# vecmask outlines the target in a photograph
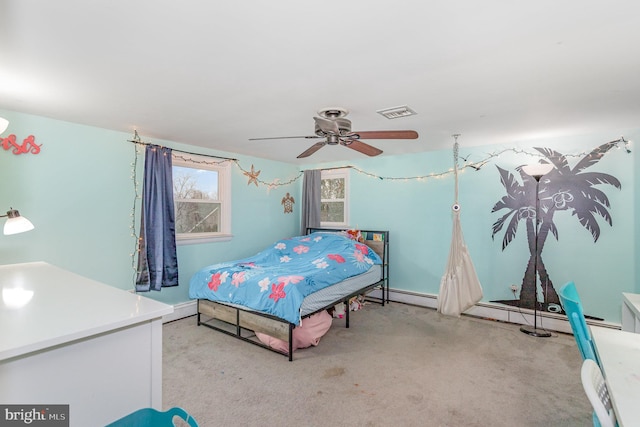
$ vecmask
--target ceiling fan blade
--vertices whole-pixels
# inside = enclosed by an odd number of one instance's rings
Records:
[[[342,145],[362,153],[369,156],[376,156],[382,153],[383,151],[379,149],[356,139],[350,139],[345,141],[341,141]]]
[[[338,135],[340,132],[337,121],[332,120],[318,117],[314,117],[315,122],[321,130],[327,133],[330,133]]]
[[[295,136],[277,137],[273,137],[253,138],[249,138],[249,140],[263,140],[284,139],[311,139],[324,138],[322,137],[314,135],[310,136]]]
[[[372,131],[352,132],[353,135],[359,137],[359,139],[418,139],[418,132],[411,130],[390,130],[388,131]]]
[[[322,141],[324,142],[319,142],[313,145],[305,151],[296,157],[299,158],[304,158],[309,156],[313,154],[325,145],[326,145],[326,141]]]

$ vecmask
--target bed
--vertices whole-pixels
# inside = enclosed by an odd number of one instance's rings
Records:
[[[347,303],[354,297],[361,296],[384,305],[389,300],[389,283],[388,258],[389,232],[372,230],[349,230],[310,228],[305,235],[280,240],[252,257],[207,266],[196,272],[190,280],[189,289],[190,298],[197,300],[197,323],[259,346],[284,354],[293,361],[293,330],[306,320],[341,303]],[[286,349],[276,349],[257,338],[264,335],[286,342]],[[349,309],[345,313],[345,326],[349,328]],[[373,297],[369,292],[379,289]]]

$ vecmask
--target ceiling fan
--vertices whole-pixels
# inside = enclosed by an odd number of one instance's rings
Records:
[[[325,145],[335,145],[339,144],[369,156],[376,156],[382,153],[383,151],[361,141],[361,139],[415,139],[419,137],[416,131],[408,130],[368,131],[351,132],[351,121],[345,118],[348,113],[347,109],[336,107],[322,109],[318,113],[319,117],[313,117],[315,122],[315,135],[307,136],[272,137],[266,138],[249,138],[252,140],[287,139],[291,138],[322,139],[297,156],[297,158],[304,158],[313,154]]]

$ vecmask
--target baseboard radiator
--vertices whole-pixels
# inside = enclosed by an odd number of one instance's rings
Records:
[[[516,324],[534,325],[533,310],[487,302],[479,302],[462,314],[465,315]],[[391,302],[397,302],[434,309],[437,309],[437,295],[411,292],[397,289],[390,289],[389,297]],[[571,328],[565,315],[545,312],[538,312],[538,319],[537,324],[539,328],[565,333],[572,333]],[[174,313],[163,317],[163,322],[168,322],[195,315],[197,314],[197,304],[195,300],[174,305]],[[588,324],[596,326],[620,329],[620,324],[602,321],[587,319]],[[377,298],[381,298],[381,291],[376,288],[370,295]]]
[[[481,301],[463,313],[465,315],[516,324],[529,325],[533,325],[534,321],[533,310],[495,303]],[[429,294],[419,293],[395,289],[390,289],[390,301],[437,309],[437,294]],[[541,329],[550,330],[565,333],[572,333],[571,327],[565,315],[547,312],[538,311],[537,327]],[[620,324],[602,321],[587,319],[587,323],[591,325],[616,329],[620,329]],[[374,293],[381,291],[377,290],[372,292],[372,296],[380,296]]]

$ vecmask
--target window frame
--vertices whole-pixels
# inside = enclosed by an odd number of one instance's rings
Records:
[[[205,243],[231,240],[232,236],[231,227],[231,162],[223,160],[221,161],[213,160],[208,157],[193,154],[177,153],[172,153],[172,166],[176,166],[198,170],[213,171],[218,172],[218,199],[212,201],[221,204],[220,217],[220,232],[194,233],[176,233],[176,245],[183,245]],[[176,201],[186,201],[183,199],[176,199],[174,194],[174,210]]]
[[[333,169],[321,170],[321,181],[327,179],[337,179],[344,178],[344,199],[321,199],[321,203],[330,202],[342,201],[344,205],[344,213],[343,222],[320,221],[320,227],[333,228],[348,227],[349,223],[349,189],[350,185],[349,181],[350,173],[350,168],[339,168]]]

